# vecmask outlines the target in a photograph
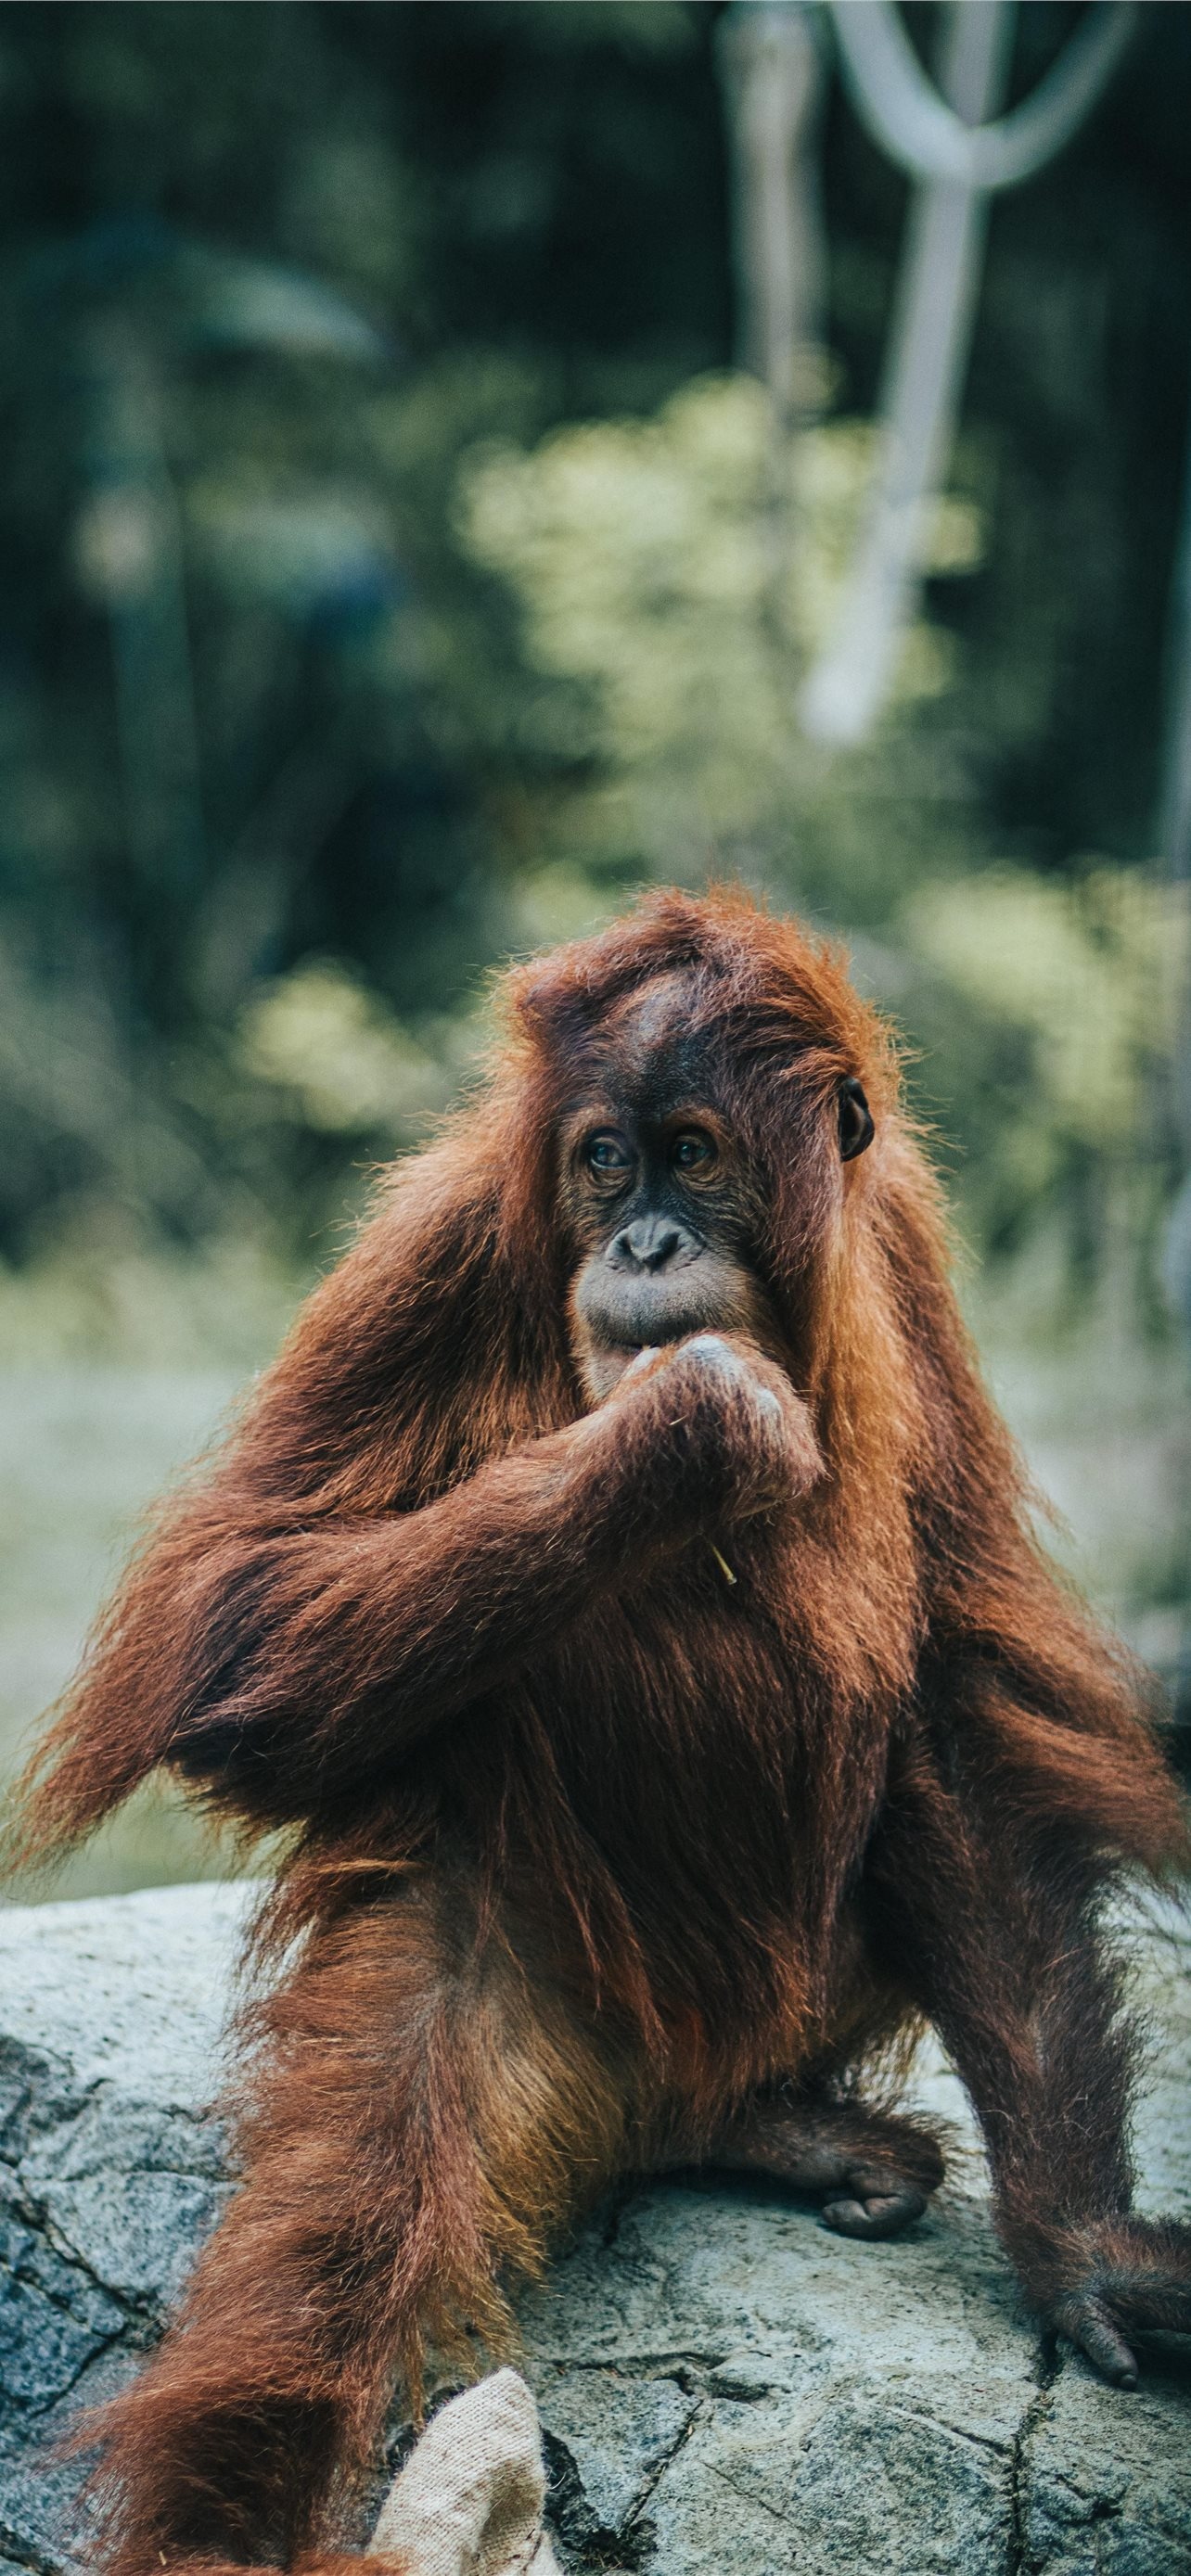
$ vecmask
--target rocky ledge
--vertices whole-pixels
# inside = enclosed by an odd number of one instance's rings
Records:
[[[652,2186],[611,2210],[561,2257],[546,2287],[522,2304],[526,2368],[542,2408],[558,2554],[573,2576],[642,2571],[651,2576],[873,2576],[1175,2576],[1191,2569],[1191,2358],[1152,2341],[1140,2392],[1121,2397],[1099,2384],[1081,2360],[1038,2341],[989,2230],[982,2173],[955,2080],[932,2058],[914,2088],[964,2132],[955,2174],[927,2219],[903,2241],[866,2247],[827,2235],[810,2212],[759,2186]],[[245,1891],[200,1886],[0,1914],[0,2195],[0,2576],[80,2576],[91,2558],[75,2470],[45,2455],[73,2412],[134,2369],[226,2191],[219,2124],[210,2107]],[[1133,1935],[1156,2036],[1152,2077],[1138,2130],[1144,2206],[1191,2209],[1191,2133],[1184,2088],[1191,2051],[1191,1945],[1177,1922],[1149,1910]]]

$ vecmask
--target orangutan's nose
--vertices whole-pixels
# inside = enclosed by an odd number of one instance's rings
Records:
[[[609,1247],[609,1259],[614,1265],[631,1271],[657,1273],[672,1265],[683,1255],[689,1256],[695,1249],[693,1242],[680,1225],[668,1218],[656,1214],[639,1218],[620,1230]]]

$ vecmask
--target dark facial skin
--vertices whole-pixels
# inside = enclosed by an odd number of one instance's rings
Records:
[[[617,1117],[602,1116],[576,1140],[571,1186],[584,1252],[572,1291],[571,1308],[577,1355],[589,1394],[597,1401],[606,1396],[638,1353],[707,1330],[738,1333],[777,1353],[777,1331],[769,1304],[748,1258],[749,1195],[729,1140],[702,1104],[682,1102],[654,1115],[635,1115],[623,1104]]]
[[[773,1312],[755,1268],[755,1246],[763,1215],[757,1185],[724,1119],[707,1095],[706,1074],[682,1036],[680,995],[670,983],[647,995],[635,1009],[584,1100],[568,1117],[562,1141],[561,1197],[579,1256],[571,1297],[571,1322],[577,1361],[589,1399],[597,1403],[609,1394],[639,1353],[706,1331],[741,1335],[778,1358],[782,1349]]]
[[[626,1008],[592,1065],[589,1087],[565,1120],[561,1141],[560,1207],[578,1254],[570,1301],[572,1341],[581,1379],[591,1402],[603,1402],[640,1355],[699,1334],[733,1335],[783,1365],[784,1343],[756,1262],[765,1213],[761,1185],[715,1097],[714,1063],[704,1041],[691,1033],[687,980],[680,974],[659,978]],[[836,1099],[837,1141],[842,1163],[864,1153],[874,1134],[873,1120],[859,1079],[846,1077]]]

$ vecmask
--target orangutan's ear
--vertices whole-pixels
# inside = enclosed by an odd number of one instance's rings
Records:
[[[862,1154],[871,1143],[875,1132],[874,1123],[863,1087],[856,1077],[848,1077],[841,1083],[837,1098],[838,1131],[841,1159],[846,1162]]]

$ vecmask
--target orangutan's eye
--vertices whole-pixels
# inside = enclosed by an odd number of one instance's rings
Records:
[[[598,1130],[587,1140],[583,1149],[584,1159],[590,1172],[602,1176],[616,1176],[628,1171],[632,1165],[633,1157],[627,1141],[617,1130]]]
[[[875,1132],[874,1123],[863,1087],[857,1078],[847,1078],[841,1083],[838,1096],[838,1129],[841,1158],[845,1161],[853,1159],[865,1151],[872,1141]]]
[[[671,1160],[675,1168],[684,1173],[707,1170],[717,1159],[717,1149],[714,1139],[703,1130],[691,1129],[680,1133],[674,1140],[671,1149]]]

